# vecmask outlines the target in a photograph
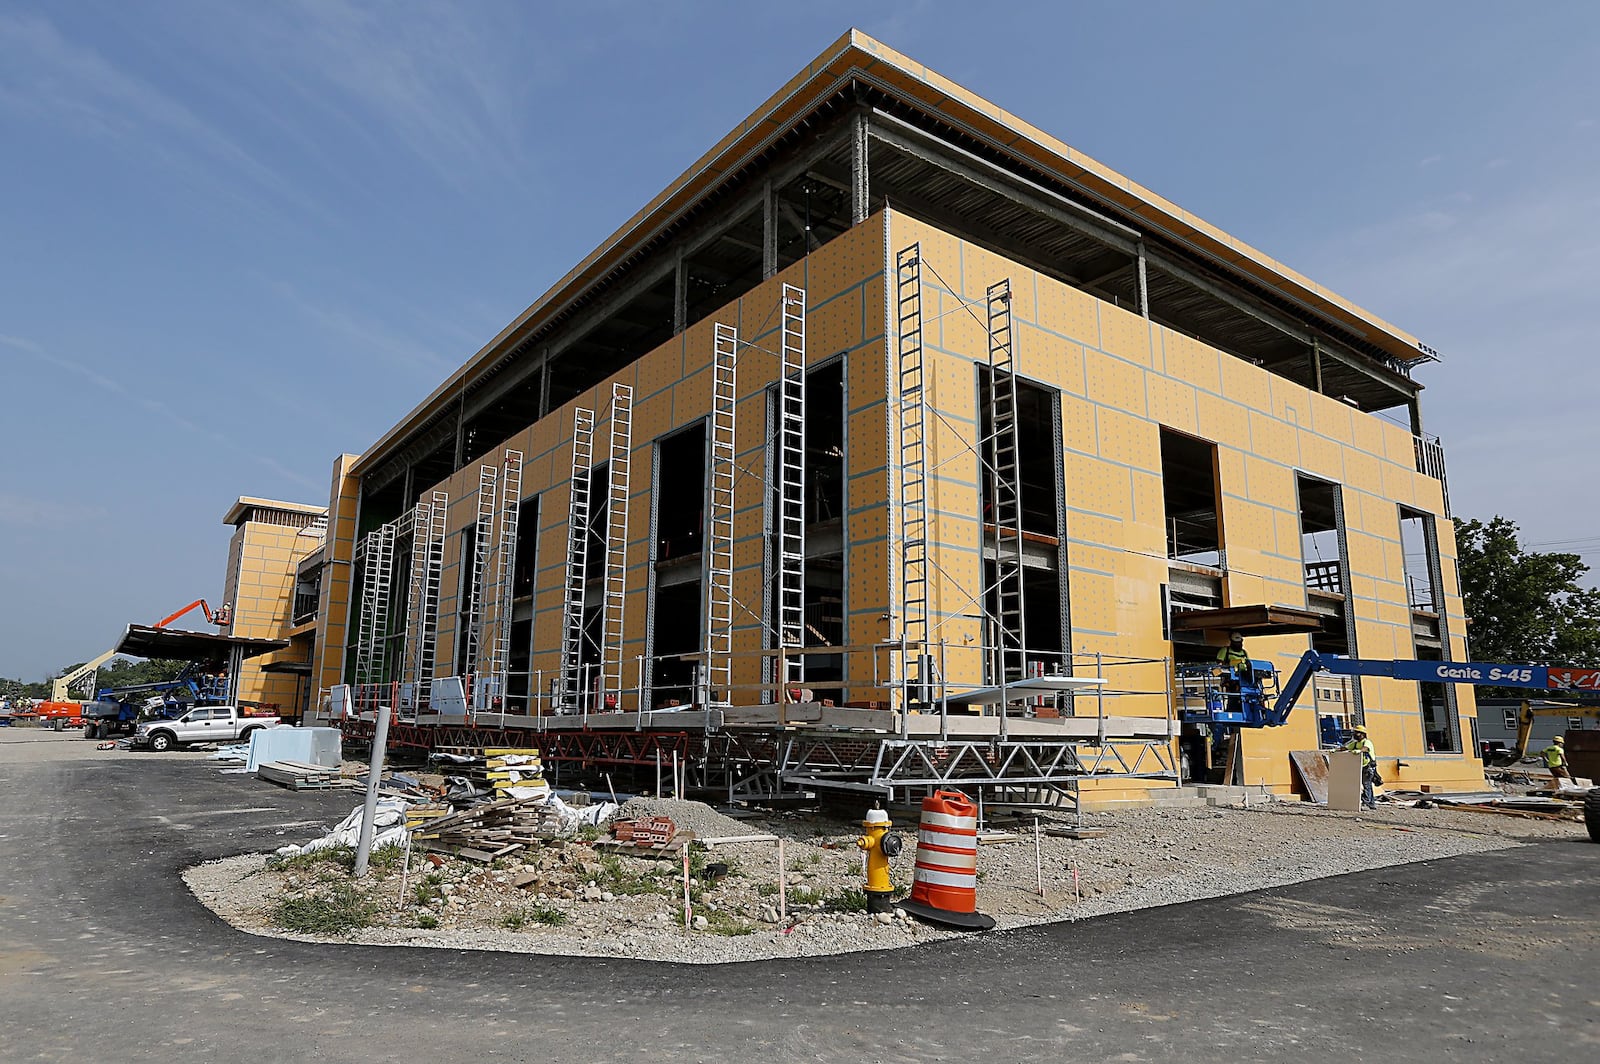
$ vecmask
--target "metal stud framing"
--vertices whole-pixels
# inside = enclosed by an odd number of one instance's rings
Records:
[[[786,283],[783,287],[781,310],[781,373],[778,392],[778,467],[779,489],[778,520],[778,636],[780,655],[780,682],[787,686],[803,682],[803,654],[790,652],[804,648],[805,492],[805,332],[806,290]]]
[[[590,475],[593,463],[594,410],[578,407],[574,411],[572,460],[570,482],[566,579],[564,587],[563,612],[563,635],[561,652],[558,711],[573,712],[579,707],[582,691],[580,663],[583,632],[584,597],[587,580],[586,549],[590,518]]]
[[[903,705],[927,701],[929,617],[928,612],[928,532],[926,424],[920,244],[914,244],[898,253],[896,268],[900,491],[899,504],[902,554],[900,631],[909,653],[904,665]]]
[[[611,399],[608,471],[608,500],[605,536],[606,551],[603,584],[601,667],[601,697],[603,706],[609,699],[612,706],[621,707],[625,607],[627,586],[626,565],[631,455],[631,419],[632,387],[615,383]]]
[[[736,442],[735,427],[737,329],[717,322],[714,328],[713,361],[713,396],[710,429],[710,460],[708,490],[707,569],[706,683],[710,690],[709,703],[718,706],[729,705],[731,678],[732,631],[734,605],[733,584],[734,498]]]

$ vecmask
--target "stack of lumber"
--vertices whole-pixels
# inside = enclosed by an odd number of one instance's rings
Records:
[[[315,765],[296,761],[275,761],[260,764],[257,769],[257,777],[297,790],[333,788],[337,787],[354,786],[354,781],[347,781],[342,778],[339,768]]]
[[[509,798],[483,804],[458,812],[431,818],[414,833],[415,844],[422,849],[478,861],[487,862],[561,834],[561,821],[555,813],[545,811],[543,797],[525,799]]]

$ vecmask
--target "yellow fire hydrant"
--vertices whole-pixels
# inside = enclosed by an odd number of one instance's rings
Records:
[[[892,910],[895,889],[890,874],[889,860],[901,851],[901,842],[898,836],[890,834],[891,820],[885,811],[876,807],[869,810],[863,823],[866,833],[856,839],[856,844],[866,855],[866,879],[865,892],[868,902],[868,911],[873,913],[888,912]]]

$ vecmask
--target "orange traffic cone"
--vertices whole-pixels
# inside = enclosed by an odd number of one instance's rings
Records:
[[[986,930],[995,927],[994,919],[976,912],[977,819],[975,803],[959,792],[939,791],[923,800],[911,897],[900,906],[921,919],[963,929]]]

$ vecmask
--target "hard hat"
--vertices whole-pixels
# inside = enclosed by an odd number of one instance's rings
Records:
[[[1367,734],[1367,730],[1364,725],[1357,725],[1352,729],[1354,734],[1363,735]]]
[[[1553,742],[1560,744],[1564,743],[1564,736],[1558,735],[1554,737]]]

